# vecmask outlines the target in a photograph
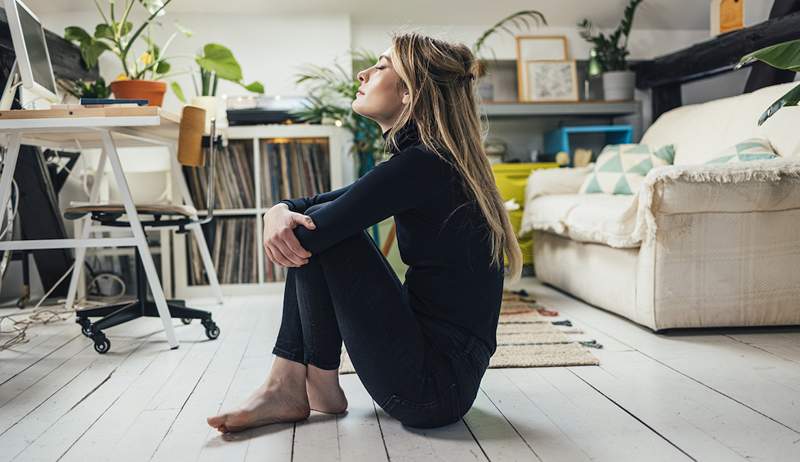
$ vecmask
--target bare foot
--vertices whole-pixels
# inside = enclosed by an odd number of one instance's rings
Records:
[[[309,401],[303,389],[302,397],[299,393],[291,393],[286,390],[271,388],[262,385],[253,394],[239,409],[207,418],[208,425],[223,433],[236,432],[257,426],[280,422],[293,422],[307,419],[310,413]]]
[[[309,403],[311,409],[320,412],[332,414],[340,414],[347,410],[348,403],[345,394],[337,382],[333,384],[329,383],[322,385],[308,381],[306,386]]]

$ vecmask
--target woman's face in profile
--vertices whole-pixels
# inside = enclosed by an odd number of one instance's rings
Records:
[[[408,100],[408,93],[402,87],[400,78],[393,66],[392,60],[397,58],[394,58],[391,47],[382,54],[374,65],[358,73],[357,77],[360,82],[359,90],[352,104],[352,108],[356,113],[369,118],[380,124],[385,131],[390,127]]]

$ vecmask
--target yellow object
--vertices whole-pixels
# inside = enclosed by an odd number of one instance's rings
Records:
[[[120,73],[114,80],[129,80],[128,75],[124,73]]]
[[[153,55],[148,52],[144,52],[139,58],[142,63],[146,66],[152,64],[153,60]]]
[[[509,218],[516,235],[519,231],[525,206],[525,191],[530,173],[534,170],[545,168],[559,168],[558,164],[552,162],[548,163],[538,162],[536,163],[495,163],[492,167],[499,193],[505,202],[513,198],[523,207],[518,210],[509,211]],[[530,235],[524,238],[518,239],[523,255],[523,264],[533,264],[532,239]],[[503,260],[508,263],[507,257]]]

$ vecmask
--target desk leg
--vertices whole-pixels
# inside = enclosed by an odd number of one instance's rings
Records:
[[[2,223],[5,217],[6,208],[5,204],[9,201],[13,177],[17,162],[21,141],[21,134],[15,133],[9,136],[5,155],[3,159],[4,168],[0,177],[0,223]]]
[[[74,303],[86,253],[86,247],[78,247],[75,251],[75,258],[66,303],[66,309],[72,309]],[[95,171],[95,178],[90,193],[89,202],[93,204],[97,203],[107,158],[108,154],[105,148],[101,150],[97,167]],[[84,240],[88,239],[91,233],[92,223],[91,214],[81,219],[81,239]]]
[[[192,233],[197,243],[210,285],[215,295],[218,304],[223,304],[223,294],[218,280],[218,276],[212,260],[206,240],[201,227],[198,225],[192,228]],[[194,207],[193,201],[190,194],[187,183],[177,159],[177,149],[173,144],[170,149],[173,177],[180,191],[184,204]]]
[[[173,349],[177,349],[179,345],[175,333],[171,317],[148,244],[131,195],[111,133],[107,130],[101,130],[104,148],[107,153],[121,195],[134,237],[138,242],[137,246],[158,312],[163,324],[169,345]]]

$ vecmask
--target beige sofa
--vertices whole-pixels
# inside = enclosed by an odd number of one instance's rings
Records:
[[[533,233],[536,277],[596,306],[618,314],[656,331],[671,328],[800,324],[800,107],[784,108],[759,127],[756,122],[762,111],[797,83],[772,86],[749,94],[678,108],[662,115],[644,134],[641,142],[658,147],[672,142],[677,150],[674,165],[651,170],[636,195],[576,194],[590,169],[535,170],[528,179],[525,211],[519,234]],[[768,138],[781,159],[710,165],[702,164],[730,146],[749,137]]]

